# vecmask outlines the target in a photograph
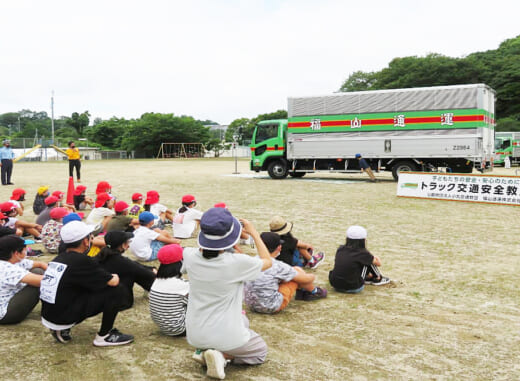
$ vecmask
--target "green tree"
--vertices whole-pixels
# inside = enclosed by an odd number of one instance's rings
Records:
[[[90,119],[90,112],[86,111],[80,114],[76,112],[72,113],[71,117],[67,119],[67,124],[76,129],[76,130],[80,136],[83,136],[83,130],[89,125]]]
[[[171,114],[146,113],[142,115],[140,119],[131,121],[128,127],[125,131],[121,146],[128,151],[134,150],[147,157],[152,157],[156,155],[162,142],[177,143],[204,143],[208,141],[209,137],[209,127],[205,127],[202,123],[189,116],[182,116],[178,117]]]
[[[120,148],[125,131],[130,126],[130,122],[127,120],[114,117],[109,120],[100,122],[86,129],[85,133],[89,140],[95,143],[98,143],[106,147],[116,149]]]
[[[236,135],[240,135],[244,133],[243,132],[251,122],[248,118],[241,118],[233,120],[226,130],[225,137],[225,141],[228,142],[232,142],[234,141],[233,137]]]
[[[372,72],[367,73],[362,71],[356,71],[349,76],[342,85],[339,91],[343,92],[354,91],[362,91],[369,90],[376,84],[377,80],[376,73]]]

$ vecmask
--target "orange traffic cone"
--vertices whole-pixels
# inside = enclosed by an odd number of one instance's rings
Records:
[[[74,193],[74,189],[75,189],[73,177],[69,177],[69,182],[67,192],[67,196],[66,200],[67,204],[74,204],[74,197],[73,199]]]

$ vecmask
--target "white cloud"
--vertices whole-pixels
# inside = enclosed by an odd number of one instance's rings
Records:
[[[240,117],[248,117],[286,107],[286,96],[330,93],[337,90],[350,73],[357,70],[369,71],[382,69],[393,57],[425,54],[432,52],[459,57],[473,52],[497,48],[500,42],[517,34],[517,17],[520,7],[516,1],[400,1],[369,0],[360,2],[326,0],[244,1],[180,1],[152,0],[147,2],[114,0],[78,2],[51,0],[46,2],[20,0],[0,5],[3,21],[0,28],[3,57],[0,63],[0,112],[17,111],[23,108],[50,111],[50,93],[55,89],[55,115],[64,115],[89,110],[94,117],[135,117],[149,111],[191,115],[200,119],[211,119],[224,124]]]

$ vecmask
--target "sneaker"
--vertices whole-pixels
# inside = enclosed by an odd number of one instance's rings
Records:
[[[320,299],[326,298],[327,294],[327,290],[325,288],[317,287],[316,288],[316,292],[314,293],[308,291],[304,291],[303,300],[306,301],[312,301]]]
[[[316,269],[322,262],[325,256],[324,252],[318,252],[317,254],[313,255],[306,265],[308,267],[312,269]]]
[[[38,257],[43,255],[43,251],[42,250],[38,250],[32,249],[29,251],[28,249],[26,255],[28,257]]]
[[[375,279],[365,280],[365,284],[377,286],[384,285],[390,283],[390,278],[383,276],[381,276],[381,278],[377,280]]]
[[[306,291],[302,289],[297,289],[295,296],[295,300],[304,300],[304,294]]]
[[[116,346],[131,343],[135,338],[131,335],[124,334],[120,332],[115,328],[114,328],[107,334],[101,337],[98,333],[93,341],[93,345],[98,347],[109,346]]]
[[[204,358],[204,350],[200,349],[196,349],[196,350],[192,356],[192,359],[200,364],[204,366],[206,365],[206,362]]]
[[[71,335],[70,334],[71,330],[69,329],[65,329],[63,330],[50,330],[51,334],[57,342],[65,344],[71,341],[72,339]]]
[[[221,379],[221,380],[225,378],[225,373],[224,369],[227,364],[226,360],[221,352],[217,350],[212,349],[204,351],[204,357],[207,367],[207,376],[213,378]]]

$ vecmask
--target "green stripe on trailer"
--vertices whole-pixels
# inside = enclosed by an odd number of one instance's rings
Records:
[[[326,132],[357,131],[405,130],[436,129],[458,129],[483,127],[493,129],[495,123],[493,114],[481,109],[449,109],[445,110],[383,113],[351,114],[318,116],[290,117],[288,123],[288,128],[291,133]]]

